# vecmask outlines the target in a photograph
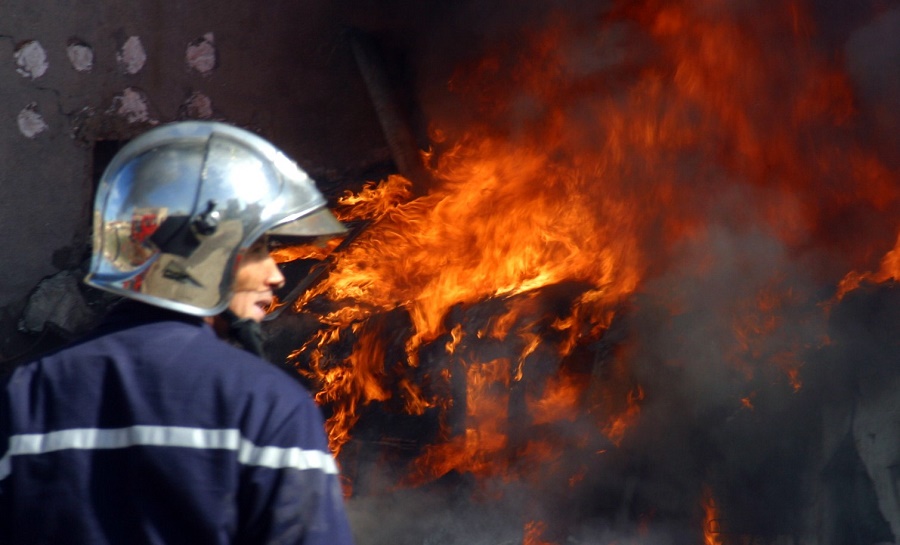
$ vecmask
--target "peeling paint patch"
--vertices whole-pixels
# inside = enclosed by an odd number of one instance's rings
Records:
[[[135,123],[144,122],[152,124],[158,123],[158,121],[151,118],[148,99],[145,93],[139,89],[134,87],[130,87],[114,97],[110,111],[125,118],[130,123]]]
[[[136,74],[142,69],[147,59],[146,53],[139,37],[137,36],[130,36],[117,53],[117,61],[122,71],[127,74]]]
[[[214,34],[210,32],[188,44],[185,57],[188,68],[195,70],[203,75],[210,75],[216,66],[216,51],[214,41]]]
[[[182,116],[189,119],[210,119],[213,115],[212,100],[206,95],[199,92],[195,92],[182,104],[181,108]]]
[[[50,128],[38,111],[37,102],[32,102],[20,111],[17,117],[18,128],[23,135],[28,138],[35,138],[41,133]]]
[[[90,72],[92,69],[94,56],[92,48],[88,44],[76,39],[71,39],[67,48],[67,56],[75,70],[81,72]]]
[[[14,53],[14,57],[18,66],[17,71],[20,75],[34,79],[41,77],[47,71],[49,64],[45,50],[36,39],[22,43],[18,46]]]

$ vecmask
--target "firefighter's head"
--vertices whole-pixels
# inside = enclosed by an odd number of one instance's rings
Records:
[[[326,201],[307,174],[272,144],[247,130],[216,122],[187,121],[157,127],[131,141],[116,154],[100,180],[94,209],[92,260],[85,281],[92,286],[142,302],[198,316],[213,316],[224,310],[247,281],[247,270],[266,276],[265,284],[274,288],[284,280],[264,249],[266,235],[306,237],[337,236],[345,230],[326,207]],[[250,304],[261,308],[261,300]]]

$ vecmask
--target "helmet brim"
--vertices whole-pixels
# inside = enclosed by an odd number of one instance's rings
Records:
[[[335,218],[329,209],[321,208],[313,212],[294,219],[290,219],[267,231],[267,234],[278,236],[307,237],[341,236],[347,233],[347,228]]]

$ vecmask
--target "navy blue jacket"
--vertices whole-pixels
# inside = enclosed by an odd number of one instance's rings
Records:
[[[0,543],[12,545],[68,544],[165,545],[262,544],[351,545],[336,464],[328,449],[321,414],[306,390],[277,368],[216,338],[211,328],[199,319],[140,305],[130,305],[132,312],[117,316],[89,338],[17,368],[0,383]]]

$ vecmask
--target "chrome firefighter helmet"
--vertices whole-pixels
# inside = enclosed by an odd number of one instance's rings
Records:
[[[326,207],[326,201],[307,174],[268,141],[243,129],[217,122],[187,121],[157,127],[132,140],[116,154],[100,179],[94,207],[92,259],[85,281],[88,285],[139,301],[193,315],[212,316],[224,310],[230,301],[236,268],[248,248],[264,234],[311,237],[338,236],[345,230]]]

